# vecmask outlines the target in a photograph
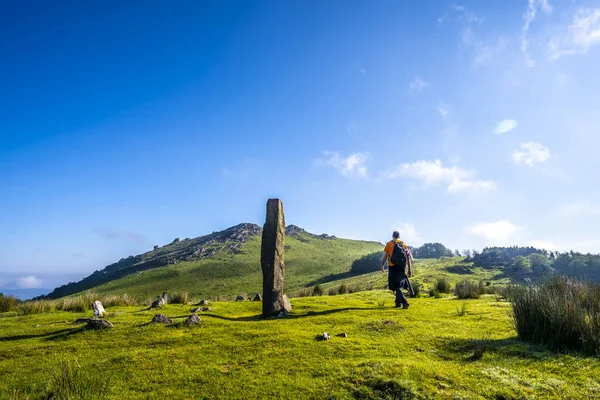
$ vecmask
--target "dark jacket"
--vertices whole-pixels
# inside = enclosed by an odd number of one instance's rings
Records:
[[[389,266],[388,271],[388,283],[389,289],[393,291],[405,289],[409,291],[410,295],[414,295],[414,291],[412,287],[406,274],[406,267]]]

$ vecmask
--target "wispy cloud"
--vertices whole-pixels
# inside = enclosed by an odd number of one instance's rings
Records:
[[[488,245],[506,245],[514,242],[513,236],[523,229],[507,220],[502,220],[494,222],[482,222],[465,228],[466,233],[484,238]]]
[[[21,277],[16,279],[16,284],[18,288],[25,289],[42,288],[43,284],[42,280],[34,276],[24,276],[26,277]]]
[[[562,252],[571,251],[571,250],[586,253],[598,254],[600,247],[600,239],[587,239],[583,240],[569,241],[564,243],[558,244],[552,241],[537,239],[539,240],[532,240],[527,244],[536,248]]]
[[[421,236],[418,232],[414,224],[405,222],[398,222],[393,229],[399,232],[401,236],[400,236],[403,241],[412,245],[419,244],[423,242],[423,238]]]
[[[446,106],[441,105],[437,107],[438,114],[443,118],[444,118],[449,115],[450,111],[449,110]]]
[[[409,87],[411,93],[417,93],[422,91],[426,88],[431,86],[431,83],[426,81],[419,77],[415,77],[410,83]]]
[[[579,9],[572,22],[568,27],[568,32],[562,35],[558,35],[552,38],[549,42],[547,48],[548,53],[551,59],[557,59],[565,55],[582,54],[587,53],[592,46],[600,45],[600,8],[595,9]]]
[[[535,20],[539,10],[546,13],[551,13],[552,8],[547,0],[528,0],[528,6],[526,11],[523,16],[524,22],[521,33],[521,44],[520,48],[525,60],[527,67],[535,67],[535,62],[531,57],[528,50],[529,46],[528,33],[531,25]]]
[[[588,200],[579,200],[566,205],[562,209],[562,213],[567,216],[571,217],[582,216],[600,216],[600,203],[593,203]]]
[[[501,121],[496,125],[495,132],[497,134],[503,134],[511,131],[517,127],[518,123],[516,120],[512,119],[506,119]]]
[[[337,170],[341,174],[350,178],[367,178],[367,169],[366,162],[368,158],[368,154],[366,153],[358,152],[352,153],[345,157],[337,152],[326,151],[324,154],[325,158],[317,160],[317,165],[325,165],[330,166]]]
[[[517,150],[512,153],[512,159],[515,164],[520,165],[526,165],[532,167],[537,164],[545,162],[551,157],[550,150],[546,147],[539,143],[535,142],[526,142],[521,144],[520,150]]]
[[[144,235],[126,230],[121,229],[105,228],[100,228],[98,229],[92,229],[92,232],[97,234],[106,239],[118,239],[132,241],[140,243],[144,243],[147,242],[147,238]]]
[[[496,189],[496,184],[492,181],[484,181],[476,179],[473,171],[454,165],[450,167],[445,167],[440,160],[429,161],[427,160],[422,160],[412,163],[405,163],[394,169],[382,173],[382,178],[389,179],[407,178],[421,181],[426,187],[437,186],[445,186],[449,194],[467,193],[474,194]]]

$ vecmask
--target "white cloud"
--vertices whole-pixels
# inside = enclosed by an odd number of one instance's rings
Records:
[[[517,120],[511,119],[506,119],[501,121],[496,125],[495,132],[497,134],[503,134],[508,132],[516,128],[518,124]]]
[[[528,50],[529,42],[527,37],[529,29],[531,24],[536,18],[538,10],[540,10],[546,13],[550,13],[552,10],[552,8],[547,0],[529,0],[527,9],[523,16],[524,24],[522,28],[521,43],[521,51],[525,59],[526,65],[529,67],[534,67],[535,63],[529,54]]]
[[[463,192],[467,192],[472,194],[476,194],[487,191],[496,189],[496,183],[492,181],[472,180],[473,181],[465,180],[461,180],[457,179],[452,182],[447,189],[448,193],[454,194]]]
[[[449,114],[449,110],[446,107],[442,106],[438,106],[437,110],[441,117],[444,118]]]
[[[600,239],[587,239],[571,242],[567,242],[563,244],[557,244],[551,241],[539,240],[534,240],[529,242],[528,245],[538,248],[553,251],[565,252],[573,250],[573,251],[585,253],[600,254]]]
[[[515,164],[520,165],[526,165],[532,167],[537,164],[545,162],[549,159],[551,155],[549,149],[541,144],[536,142],[526,142],[521,144],[520,150],[517,150],[512,153],[512,159]]]
[[[594,204],[587,200],[580,200],[569,204],[563,207],[562,212],[565,215],[570,217],[581,216],[591,216],[600,215],[600,204]]]
[[[446,186],[448,193],[455,194],[465,192],[472,194],[476,194],[484,191],[496,189],[496,184],[492,181],[483,181],[474,179],[476,174],[472,171],[455,165],[448,167],[444,166],[440,160],[431,161],[425,160],[421,160],[413,163],[404,163],[395,169],[384,172],[381,177],[388,179],[408,178],[422,181],[426,186]]]
[[[416,92],[420,92],[424,89],[431,86],[430,82],[425,81],[421,78],[419,77],[415,77],[410,83],[409,88],[410,86],[410,92],[414,93]]]
[[[42,280],[37,278],[34,276],[27,276],[25,277],[21,277],[16,279],[16,283],[19,288],[25,289],[38,288],[42,288]]]
[[[344,157],[337,152],[324,151],[325,160],[318,160],[318,164],[331,166],[345,176],[352,178],[367,178],[367,170],[366,161],[368,157],[367,153],[358,152],[352,153],[346,157]]]
[[[399,222],[393,229],[398,231],[402,240],[407,243],[411,245],[415,245],[415,243],[422,243],[423,239],[416,229],[414,225],[410,223]]]
[[[473,235],[479,236],[485,239],[488,245],[492,246],[495,245],[507,245],[512,241],[514,244],[513,236],[523,229],[507,220],[502,220],[495,222],[484,222],[476,224],[465,229],[466,233]]]
[[[568,27],[568,31],[566,34],[553,37],[549,42],[547,48],[548,53],[551,59],[557,59],[565,55],[582,54],[587,53],[591,47],[600,44],[600,8],[596,9],[580,9],[574,17],[573,21]]]

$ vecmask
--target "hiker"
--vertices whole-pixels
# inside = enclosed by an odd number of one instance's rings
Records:
[[[407,245],[400,240],[400,232],[394,231],[392,235],[392,240],[386,244],[382,261],[381,271],[385,273],[385,263],[388,262],[388,285],[390,290],[395,291],[396,296],[395,303],[396,307],[408,308],[409,304],[402,290],[407,289],[410,295],[414,295],[413,289],[408,279],[412,274],[412,257]]]

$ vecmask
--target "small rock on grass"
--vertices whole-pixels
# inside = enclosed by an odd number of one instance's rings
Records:
[[[342,332],[342,333],[335,335],[338,337],[340,337],[347,338],[348,336],[346,332]]]
[[[156,314],[153,318],[151,322],[151,323],[156,324],[156,323],[165,324],[172,324],[172,320],[170,318],[163,314]]]
[[[189,326],[192,325],[198,325],[201,321],[200,317],[196,314],[193,314],[189,317],[188,317],[184,323],[184,324]]]
[[[238,301],[245,301],[245,298],[242,296],[237,296],[235,300]]]
[[[87,322],[86,328],[89,329],[101,329],[112,328],[114,327],[112,323],[106,320],[98,319],[94,318],[90,318]]]
[[[324,332],[322,336],[325,341],[329,340],[331,336],[326,332]]]

